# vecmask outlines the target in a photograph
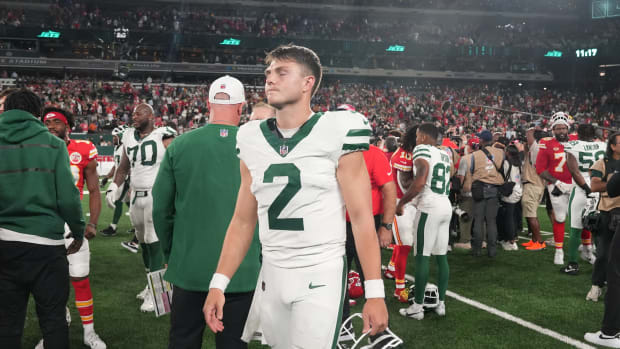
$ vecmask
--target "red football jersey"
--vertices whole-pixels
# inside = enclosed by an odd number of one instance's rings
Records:
[[[558,141],[553,137],[542,138],[539,144],[539,151],[536,160],[536,170],[539,175],[546,170],[555,178],[569,184],[572,184],[572,177],[568,169],[566,155],[563,144]]]
[[[70,140],[67,148],[69,155],[71,171],[74,178],[74,183],[80,192],[80,196],[82,199],[85,179],[84,174],[85,169],[89,162],[97,158],[98,153],[94,144],[87,140]]]
[[[404,194],[403,190],[402,190],[398,181],[398,171],[407,172],[411,172],[413,168],[412,153],[406,151],[399,147],[393,154],[390,160],[390,163],[393,169],[392,173],[393,175],[393,179],[396,184],[397,192],[397,196],[400,200]]]

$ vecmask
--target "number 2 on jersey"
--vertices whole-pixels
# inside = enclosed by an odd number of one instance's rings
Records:
[[[273,164],[268,167],[264,174],[263,183],[273,183],[274,177],[288,177],[288,183],[283,189],[270,206],[268,210],[268,215],[269,229],[277,230],[304,231],[303,218],[278,218],[283,210],[301,188],[300,170],[293,163],[285,163],[281,164]]]

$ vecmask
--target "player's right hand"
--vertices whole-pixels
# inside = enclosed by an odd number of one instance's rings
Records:
[[[384,331],[388,325],[388,313],[387,308],[385,302],[383,298],[371,298],[366,301],[362,313],[363,323],[363,327],[362,334],[370,331],[370,335],[373,336]]]
[[[554,183],[555,187],[556,188],[560,190],[562,194],[566,194],[570,192],[572,189],[572,185],[570,184],[565,183],[559,180]]]
[[[112,182],[109,186],[106,192],[106,203],[109,208],[114,209],[115,207],[115,203],[118,199],[117,196],[118,187],[116,183]]]
[[[83,241],[83,239],[79,239],[79,240],[74,238],[70,245],[68,246],[66,251],[67,255],[69,255],[75,253],[79,251],[82,245]]]
[[[223,318],[223,307],[225,303],[225,296],[223,292],[219,289],[215,288],[211,288],[208,293],[208,295],[203,308],[203,312],[205,317],[205,320],[211,330],[215,333],[222,332],[224,328],[222,320]]]
[[[399,203],[396,208],[395,214],[398,216],[402,216],[404,211],[404,205],[402,205]]]

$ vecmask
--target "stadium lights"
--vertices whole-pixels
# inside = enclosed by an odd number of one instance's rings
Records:
[[[390,45],[386,50],[386,51],[393,52],[403,52],[405,51],[405,47],[404,46],[396,45]]]
[[[241,41],[233,38],[228,38],[230,39],[225,39],[221,42],[219,43],[220,45],[233,46],[239,46]]]
[[[547,51],[547,53],[543,56],[546,57],[553,57],[557,58],[562,57],[562,52],[560,51],[555,50],[551,51]]]
[[[49,30],[50,31],[42,32],[36,37],[41,38],[56,38],[56,39],[60,37],[60,33],[58,32],[53,31]]]
[[[520,83],[518,83],[518,86],[521,87],[523,85],[520,81]]]

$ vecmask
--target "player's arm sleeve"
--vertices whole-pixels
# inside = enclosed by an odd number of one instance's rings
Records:
[[[167,263],[172,247],[172,239],[173,235],[175,214],[176,214],[174,205],[176,189],[176,184],[174,176],[173,167],[174,148],[172,144],[167,150],[161,164],[152,190],[153,196],[153,208],[152,212],[155,231],[159,239],[163,254],[165,263]]]
[[[374,166],[373,175],[375,179],[377,186],[381,187],[387,183],[393,182],[392,169],[386,157],[380,149],[379,149],[373,157]]]
[[[90,143],[88,158],[89,161],[96,160],[98,156],[98,154],[96,146],[92,143]]]
[[[365,151],[369,149],[369,144],[370,136],[372,132],[368,120],[362,115],[358,113],[348,113],[339,117],[344,118],[342,122],[346,122],[345,129],[345,134],[342,141],[342,146],[340,152],[340,156],[353,152],[360,151]]]
[[[536,171],[539,176],[540,174],[548,169],[549,162],[548,151],[541,146],[541,148],[538,152],[536,159]]]
[[[83,239],[85,225],[79,192],[73,181],[73,176],[70,169],[70,163],[67,148],[60,144],[55,166],[56,193],[57,199],[57,205],[61,218],[66,222],[70,229],[74,238],[79,240]]]

